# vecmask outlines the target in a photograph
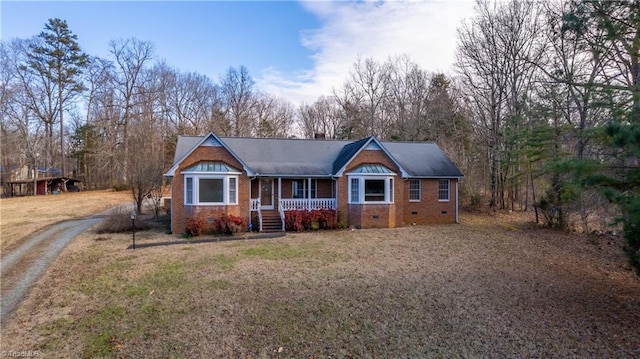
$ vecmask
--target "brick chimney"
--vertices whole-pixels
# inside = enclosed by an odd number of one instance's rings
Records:
[[[325,133],[315,133],[314,135],[314,139],[319,140],[323,140],[327,137],[325,137]]]

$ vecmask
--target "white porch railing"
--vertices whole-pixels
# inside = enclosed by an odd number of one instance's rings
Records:
[[[262,233],[262,214],[260,206],[261,203],[259,198],[255,199],[250,199],[250,212],[257,211],[258,215],[258,231]]]
[[[255,198],[257,199],[250,199],[250,211],[257,211],[260,209],[261,201],[260,203],[260,198]]]
[[[336,209],[336,198],[315,198],[313,199],[280,199],[279,204],[279,208],[281,211],[302,210],[334,209]]]

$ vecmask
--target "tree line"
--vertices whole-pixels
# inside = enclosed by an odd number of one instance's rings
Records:
[[[182,71],[156,59],[153,44],[137,39],[115,39],[108,44],[108,59],[84,54],[65,20],[51,18],[41,34],[29,39],[17,39],[0,43],[0,102],[3,169],[24,165],[75,173],[86,188],[135,187],[135,181],[161,183],[162,171],[170,167],[178,135],[201,135],[213,131],[222,136],[293,137],[311,138],[319,132],[329,139],[356,139],[371,135],[390,141],[435,141],[467,175],[461,188],[466,205],[495,209],[535,210],[537,219],[555,228],[589,232],[611,223],[600,223],[617,217],[629,242],[629,252],[637,262],[640,257],[640,208],[638,159],[640,155],[640,1],[593,1],[561,0],[545,2],[513,0],[502,2],[477,0],[474,16],[458,26],[455,73],[448,75],[421,68],[408,55],[391,55],[386,61],[357,57],[345,81],[312,103],[298,105],[257,90],[246,67],[230,67],[217,81],[198,73]]]

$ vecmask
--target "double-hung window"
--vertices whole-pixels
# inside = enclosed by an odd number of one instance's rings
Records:
[[[409,200],[413,202],[419,202],[421,199],[421,180],[419,179],[410,179],[409,182]]]
[[[308,191],[308,186],[309,180],[305,179],[293,179],[292,182],[292,198],[308,198],[308,196],[311,198],[317,198],[317,179],[311,179],[310,194]]]
[[[225,205],[238,203],[238,179],[239,171],[221,162],[205,161],[207,162],[201,162],[180,172],[185,176],[184,199],[186,205]]]
[[[438,193],[438,197],[439,201],[449,201],[450,199],[450,180],[448,179],[440,179],[439,182]]]
[[[360,178],[351,178],[350,181],[350,203],[359,203],[360,201]]]

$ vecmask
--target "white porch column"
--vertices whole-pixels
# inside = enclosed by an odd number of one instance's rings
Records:
[[[281,182],[281,177],[278,177],[278,202],[277,200],[278,206],[278,211],[281,211],[280,203],[281,199],[281,195],[282,191],[281,192],[282,186],[281,187],[282,180]]]
[[[311,183],[312,181],[310,177],[309,177],[307,182],[307,210],[310,211],[311,209]]]

